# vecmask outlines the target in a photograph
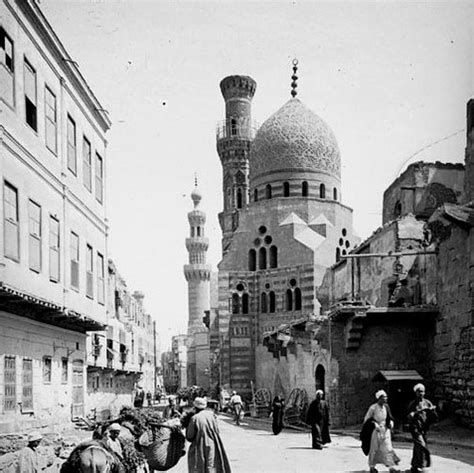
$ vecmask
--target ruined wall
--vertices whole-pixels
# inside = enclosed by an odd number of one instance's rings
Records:
[[[341,322],[333,322],[331,326],[331,345],[327,347],[332,353],[331,359],[337,362],[337,375],[330,380],[331,399],[330,403],[333,425],[342,426],[360,424],[367,409],[375,400],[374,393],[380,386],[373,382],[374,376],[381,370],[416,370],[426,379],[431,379],[431,364],[427,362],[432,354],[432,338],[434,330],[434,323],[416,314],[398,315],[394,316],[387,314],[370,314],[364,324],[362,339],[358,349],[349,350],[345,349],[345,324]],[[428,382],[427,387],[429,393],[432,387]],[[396,398],[391,401],[397,403]]]
[[[438,285],[440,314],[437,323],[435,342],[436,381],[437,387],[436,396],[441,399],[444,413],[449,414],[454,413],[460,422],[467,425],[474,425],[474,400],[472,396],[472,391],[474,387],[473,345],[473,290],[472,283],[474,275],[473,235],[469,235],[467,230],[452,224],[449,232],[449,236],[439,244],[439,253],[438,257],[439,275]]]

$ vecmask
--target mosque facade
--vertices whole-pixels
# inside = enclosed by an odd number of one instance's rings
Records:
[[[341,202],[341,158],[336,138],[330,127],[296,96],[296,65],[294,71],[292,97],[258,128],[251,118],[251,103],[256,90],[256,82],[248,76],[230,76],[223,79],[220,86],[225,102],[225,120],[217,127],[217,149],[223,169],[223,211],[218,215],[222,231],[222,258],[218,266],[218,306],[220,349],[220,382],[250,397],[253,385],[260,385],[258,365],[267,351],[262,344],[264,334],[282,325],[319,314],[320,308],[317,289],[327,269],[359,242],[352,225],[352,209]]]

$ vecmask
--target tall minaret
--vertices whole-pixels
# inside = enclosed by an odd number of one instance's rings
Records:
[[[190,226],[190,235],[186,240],[186,245],[189,255],[189,264],[184,265],[184,272],[188,285],[188,336],[192,336],[197,332],[201,332],[207,329],[203,323],[204,312],[210,309],[210,282],[211,266],[206,263],[206,255],[210,241],[205,237],[204,230],[206,219],[206,214],[198,208],[202,197],[201,193],[198,188],[196,178],[195,183],[195,187],[191,194],[191,198],[194,204],[194,209],[188,213],[188,219]]]
[[[232,235],[238,225],[238,209],[245,207],[249,200],[249,166],[248,161],[251,141],[253,140],[257,128],[251,121],[251,102],[256,89],[256,83],[251,77],[238,75],[225,77],[219,85],[224,98],[226,107],[225,120],[218,125],[216,137],[217,141],[217,149],[223,168],[223,210],[219,215],[219,221],[223,233],[222,246],[223,254],[226,253]]]

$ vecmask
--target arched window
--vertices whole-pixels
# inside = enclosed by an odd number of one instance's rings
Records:
[[[270,247],[269,252],[269,267],[272,268],[277,268],[278,262],[278,251],[277,247],[273,245],[273,246]]]
[[[254,189],[254,202],[258,202],[258,189],[256,189],[258,188]]]
[[[402,212],[402,205],[400,201],[397,201],[395,205],[394,212],[394,218],[397,218],[401,216]]]
[[[308,195],[308,183],[307,181],[303,181],[302,184],[302,195],[303,197],[307,197]]]
[[[230,207],[232,206],[232,201],[231,190],[229,187],[227,190],[227,206]]]
[[[286,294],[286,310],[288,311],[292,311],[293,309],[293,292],[290,290],[292,289],[287,289]]]
[[[194,237],[195,235],[195,229],[192,225],[191,227],[191,237]]]
[[[233,136],[237,135],[237,123],[235,119],[233,117],[231,120],[231,135]]]
[[[249,271],[256,271],[256,250],[254,249],[250,249],[249,252],[249,259],[248,263]]]
[[[249,312],[249,295],[246,293],[245,292],[242,296],[242,313],[244,314],[248,314]]]
[[[262,293],[261,296],[261,312],[263,313],[267,313],[267,295],[266,293]]]
[[[198,225],[197,230],[197,237],[200,237],[201,235],[201,229]]]
[[[239,314],[240,304],[240,299],[238,294],[236,293],[235,292],[232,296],[232,313],[235,314]]]
[[[338,246],[336,249],[336,262],[340,261],[340,249]]]
[[[284,182],[283,185],[283,196],[285,197],[289,197],[290,193],[290,187],[289,182]]]
[[[338,196],[337,193],[337,188],[333,188],[333,200],[337,201]]]
[[[300,288],[296,287],[294,291],[294,302],[295,310],[297,311],[301,310],[302,306],[302,296]]]
[[[316,366],[315,375],[315,384],[316,390],[321,390],[325,393],[325,371],[324,367],[320,364]]]
[[[262,247],[259,251],[259,269],[266,269],[267,267],[267,259],[266,248]]]
[[[237,208],[240,209],[242,208],[242,192],[241,188],[238,188],[237,191]]]
[[[274,313],[276,310],[276,299],[274,291],[271,291],[269,294],[269,311],[270,313]]]
[[[266,189],[266,197],[267,199],[271,199],[272,197],[272,186],[269,184],[267,184]]]
[[[322,182],[320,185],[320,197],[321,199],[325,199],[326,195],[326,191],[325,186]]]

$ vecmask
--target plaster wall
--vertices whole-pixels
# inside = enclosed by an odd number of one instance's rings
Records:
[[[72,361],[77,360],[84,362],[84,381],[85,379],[85,347],[86,335],[44,324],[4,312],[0,312],[0,343],[1,349],[0,362],[2,366],[0,378],[0,432],[9,432],[22,430],[28,427],[48,426],[57,429],[71,421],[72,391]],[[4,400],[5,390],[4,365],[6,356],[13,356],[16,360],[16,399],[17,403],[14,411],[5,411]],[[18,403],[22,402],[23,382],[23,359],[32,359],[33,377],[33,411],[21,413],[22,408]],[[51,357],[52,365],[50,382],[43,380],[43,360],[45,356]],[[67,380],[62,379],[62,358],[68,359]]]

